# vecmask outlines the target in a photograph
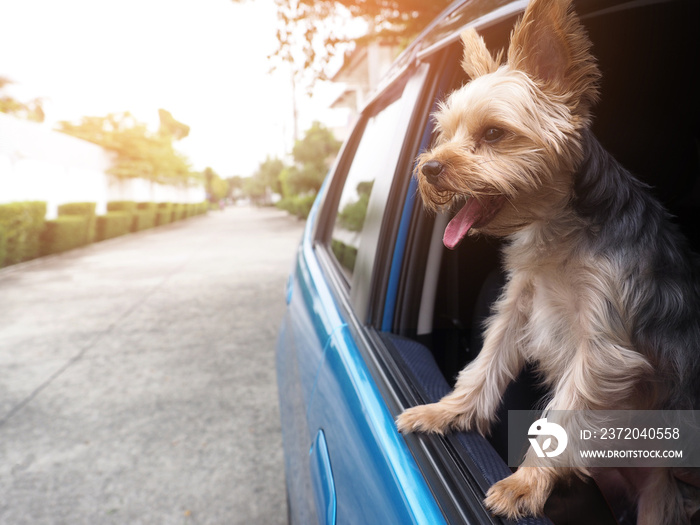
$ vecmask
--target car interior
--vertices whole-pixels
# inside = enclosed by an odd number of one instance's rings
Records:
[[[651,186],[653,192],[671,212],[696,251],[700,253],[700,233],[696,226],[700,210],[700,157],[698,65],[700,61],[698,5],[690,1],[673,2],[632,2],[615,9],[599,9],[600,2],[581,2],[579,13],[590,34],[603,76],[601,101],[594,110],[594,132],[604,146],[629,170]],[[422,209],[420,198],[416,200],[402,277],[400,306],[395,313],[392,333],[385,337],[426,401],[435,401],[451,389],[459,371],[479,353],[482,343],[482,326],[504,284],[498,240],[469,236],[454,252],[442,246],[442,235],[448,220],[447,213],[431,214]],[[597,489],[584,484],[575,488],[565,487],[551,498],[546,511],[554,523],[635,523],[634,509],[625,501],[605,501]],[[538,383],[536,371],[529,368],[510,386],[503,399],[501,421],[489,439],[490,446],[503,460],[507,460],[507,409],[535,409],[548,394]],[[469,80],[459,67],[460,44],[456,42],[444,52],[450,54],[444,86],[437,99]],[[480,31],[490,49],[495,51],[506,46],[515,19],[509,18]],[[577,510],[585,506],[585,514]],[[482,451],[485,457],[493,452]]]

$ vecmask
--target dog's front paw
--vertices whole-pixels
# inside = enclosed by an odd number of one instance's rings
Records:
[[[551,491],[550,484],[546,473],[536,468],[526,467],[520,469],[510,476],[494,484],[487,493],[485,504],[494,514],[512,519],[517,519],[527,516],[534,516],[541,515],[546,501]]]
[[[432,403],[434,404],[421,405],[410,408],[403,412],[397,419],[397,427],[400,432],[426,432],[442,434],[454,427],[455,414],[451,411],[446,409],[441,403]]]

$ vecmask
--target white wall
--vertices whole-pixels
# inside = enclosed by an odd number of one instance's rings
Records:
[[[99,215],[106,211],[106,202],[116,200],[131,200],[139,202],[166,202],[193,203],[205,201],[206,196],[204,186],[184,187],[155,184],[143,179],[119,179],[106,173],[111,164],[111,155],[99,146],[65,134],[51,130],[44,125],[22,120],[0,113],[0,203],[34,200],[47,201],[47,219],[56,218],[58,205],[71,202],[97,202],[96,210]]]

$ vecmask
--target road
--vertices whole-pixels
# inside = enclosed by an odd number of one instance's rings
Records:
[[[284,312],[284,286],[304,224],[277,210],[234,207],[0,271],[0,524],[286,524],[286,505],[274,357],[277,330]]]

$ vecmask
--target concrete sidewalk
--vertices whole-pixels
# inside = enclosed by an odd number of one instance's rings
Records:
[[[284,286],[304,224],[276,210],[239,207],[192,219],[0,271],[0,524],[286,524],[284,476],[274,363],[275,336],[284,310]]]

